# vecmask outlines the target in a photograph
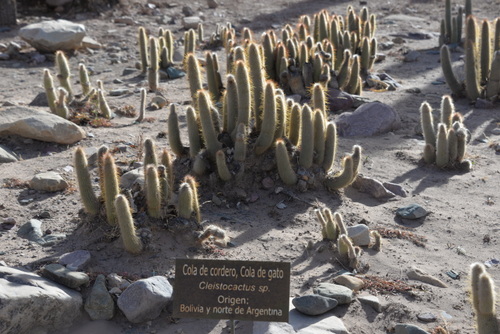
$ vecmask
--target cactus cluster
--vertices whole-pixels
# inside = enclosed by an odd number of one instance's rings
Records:
[[[455,110],[452,98],[448,95],[442,96],[440,116],[437,126],[435,125],[432,107],[427,102],[423,102],[420,108],[421,125],[425,142],[423,158],[426,163],[431,164],[435,163],[440,168],[457,168],[468,171],[471,169],[471,162],[465,158],[468,138],[469,134],[467,129],[463,123],[463,116]]]
[[[169,152],[165,149],[161,152],[161,156],[157,158],[155,144],[151,139],[145,139],[144,144],[144,186],[141,192],[132,197],[129,190],[120,188],[118,177],[118,170],[113,157],[106,145],[99,148],[97,156],[101,194],[98,198],[93,189],[86,156],[82,148],[78,147],[74,154],[74,164],[79,189],[85,212],[92,216],[99,215],[102,210],[109,225],[119,227],[126,250],[132,253],[140,252],[145,247],[136,235],[130,207],[140,207],[144,204],[147,214],[154,219],[165,219],[176,215],[182,218],[189,219],[193,217],[198,225],[201,221],[201,216],[198,198],[198,184],[192,176],[185,176],[176,196],[174,190],[176,186],[172,162]]]
[[[441,20],[440,29],[439,45],[440,47],[445,44],[454,44],[456,45],[461,43],[462,37],[463,18],[464,12],[464,7],[460,6],[458,8],[456,16],[452,16],[452,7],[451,0],[445,0],[445,17]],[[469,8],[471,7],[471,0],[466,0],[466,7]]]
[[[496,310],[495,306],[496,302],[495,284],[490,274],[486,270],[484,265],[480,263],[475,263],[471,265],[470,272],[470,285],[471,301],[475,314],[477,334],[493,334],[500,333],[500,326],[496,316]]]
[[[323,239],[333,243],[336,247],[336,250],[339,256],[340,261],[354,270],[360,270],[360,262],[359,260],[363,250],[359,246],[355,246],[352,241],[348,236],[347,228],[340,213],[336,212],[333,213],[329,208],[324,208],[315,210],[317,219],[321,226],[321,231]],[[371,231],[370,235],[375,239],[371,246],[375,251],[380,251],[381,247],[381,235],[376,231]]]
[[[454,72],[452,66],[450,51],[446,44],[441,47],[440,55],[443,73],[447,83],[454,95],[458,97],[465,96],[471,100],[475,101],[479,98],[483,98],[491,100],[497,100],[500,94],[500,18],[497,18],[494,23],[494,34],[491,32],[493,24],[487,20],[483,20],[479,29],[475,16],[469,15],[466,20],[466,31],[464,44],[465,50],[465,80],[461,81]],[[492,35],[494,43],[491,43]]]

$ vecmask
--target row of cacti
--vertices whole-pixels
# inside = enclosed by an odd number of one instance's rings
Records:
[[[500,328],[499,321],[496,316],[496,309],[495,305],[497,301],[496,299],[495,284],[490,274],[486,270],[485,266],[480,263],[475,263],[471,265],[470,274],[470,286],[471,300],[475,315],[477,334],[496,334],[500,333]]]
[[[450,51],[447,45],[442,45],[440,55],[443,73],[447,83],[454,95],[458,97],[465,96],[474,101],[479,98],[485,98],[491,100],[496,100],[500,95],[500,18],[495,19],[495,29],[494,34],[491,33],[491,24],[487,19],[483,20],[480,29],[475,19],[472,15],[468,15],[466,22],[466,32],[464,45],[465,49],[465,78],[462,82],[454,72],[452,66]],[[493,35],[493,43],[491,41]]]
[[[88,71],[84,64],[79,64],[79,79],[82,90],[80,97],[76,99],[71,82],[72,75],[70,69],[67,59],[63,51],[56,51],[56,67],[58,71],[57,76],[60,86],[56,91],[54,81],[49,69],[44,69],[43,74],[43,84],[49,108],[51,112],[66,119],[71,117],[69,107],[73,102],[79,102],[95,101],[98,110],[102,117],[107,118],[111,118],[111,110],[105,98],[104,91],[101,80],[97,82],[97,87],[93,88],[90,82]]]
[[[471,169],[471,162],[465,158],[467,149],[468,131],[463,122],[463,116],[455,110],[451,96],[446,95],[442,97],[439,121],[436,127],[433,114],[431,106],[426,102],[422,103],[420,110],[422,131],[425,139],[424,153],[423,157],[425,162],[429,164],[435,163],[439,168],[449,167],[462,169],[467,171]]]
[[[440,47],[445,44],[460,44],[462,39],[463,20],[464,14],[464,7],[460,6],[458,8],[456,16],[452,16],[452,7],[451,0],[445,0],[445,15],[440,24],[440,30],[439,45]],[[465,19],[471,14],[472,0],[465,0]]]
[[[126,197],[127,193],[125,189],[120,189],[117,168],[113,157],[106,146],[102,146],[97,153],[98,170],[101,193],[99,197],[94,192],[86,156],[83,149],[79,147],[75,150],[74,163],[77,181],[80,194],[85,212],[92,216],[100,214],[104,211],[106,219],[109,225],[119,227],[126,250],[133,253],[139,253],[144,246],[136,235],[130,207],[133,200],[131,196]],[[174,203],[174,174],[171,157],[166,148],[162,152],[159,160],[156,156],[155,144],[150,138],[144,141],[144,196],[146,200],[146,209],[149,216],[158,219],[165,218],[168,206]],[[185,219],[190,219],[194,216],[198,224],[202,221],[198,199],[197,183],[192,176],[186,175],[179,187],[176,206],[176,211],[178,216]]]
[[[347,228],[340,213],[336,212],[333,214],[329,208],[315,210],[317,219],[321,226],[321,231],[323,239],[332,242],[337,246],[336,248],[340,258],[339,260],[343,263],[347,265],[352,269],[359,269],[360,265],[359,259],[362,252],[361,248],[359,246],[355,246],[352,241],[348,236]],[[380,251],[381,249],[382,238],[379,232],[374,230],[369,233],[373,237],[374,241],[370,246],[376,251]]]

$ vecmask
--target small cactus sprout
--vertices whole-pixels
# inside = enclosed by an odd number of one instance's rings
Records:
[[[439,168],[443,168],[447,166],[449,161],[449,156],[448,139],[446,127],[444,123],[439,123],[438,128],[436,144],[436,164]]]
[[[117,172],[116,167],[113,156],[109,153],[106,153],[103,157],[103,166],[104,188],[104,200],[106,212],[107,221],[109,225],[115,226],[117,217],[116,216],[116,212],[114,204],[114,200],[119,193],[119,186]]]
[[[136,120],[137,123],[140,123],[144,121],[146,109],[146,95],[147,93],[145,88],[141,88],[140,91],[140,100],[139,115],[137,119]]]
[[[179,217],[186,219],[190,219],[193,211],[193,192],[191,186],[185,182],[180,185],[179,191],[178,198],[177,212]]]
[[[259,135],[255,144],[255,153],[258,155],[263,154],[272,145],[276,128],[277,117],[275,92],[275,87],[273,81],[267,81],[264,92],[263,113],[262,127]],[[239,122],[246,124],[244,122]]]
[[[99,211],[99,202],[92,188],[92,183],[88,168],[87,158],[82,147],[78,147],[75,151],[74,156],[74,163],[78,186],[80,193],[85,212],[91,215],[96,215]]]
[[[91,91],[92,88],[90,83],[89,76],[88,72],[85,65],[81,63],[79,65],[79,75],[80,83],[82,88],[82,92],[83,96],[87,96]]]
[[[279,175],[281,179],[285,184],[290,185],[295,185],[298,179],[296,173],[293,171],[288,154],[285,143],[281,138],[276,141],[276,159],[278,170]]]
[[[106,100],[102,89],[98,89],[98,102],[100,113],[104,118],[111,119],[111,110]]]
[[[216,162],[218,174],[220,178],[224,181],[229,181],[232,177],[231,173],[228,168],[225,154],[223,150],[218,150],[216,154]]]
[[[142,251],[144,247],[140,238],[136,234],[133,219],[130,210],[129,204],[127,198],[123,195],[118,195],[113,203],[114,209],[117,213],[117,218],[120,231],[125,250],[130,253],[134,254],[138,254]]]
[[[448,141],[448,150],[449,162],[452,166],[457,159],[458,153],[458,141],[455,130],[453,128],[449,128],[451,129],[448,129],[448,137],[447,135]]]
[[[470,273],[471,291],[472,306],[473,306],[475,313],[477,333],[480,334],[493,334],[500,333],[500,329],[499,324],[496,318],[496,312],[495,305],[496,299],[494,282],[491,276],[486,270],[483,264],[479,263],[474,263],[471,267]]]
[[[184,153],[184,147],[181,141],[179,129],[178,118],[175,104],[171,103],[170,106],[170,111],[167,123],[168,125],[168,134],[169,144],[171,149],[176,156],[182,156]]]
[[[440,122],[444,124],[449,128],[451,127],[452,123],[452,116],[455,112],[454,106],[452,98],[448,95],[444,95],[442,98],[441,103],[441,118]]]
[[[144,161],[144,166],[149,166],[147,165],[152,164],[156,166],[158,164],[155,150],[156,150],[154,141],[149,138],[144,141],[144,158],[143,163]]]
[[[53,79],[48,69],[44,69],[44,77],[43,82],[48,103],[51,112],[55,114],[56,114],[56,94],[54,86]]]
[[[160,189],[161,205],[162,207],[167,205],[173,194],[173,190],[170,184],[169,176],[167,172],[167,167],[163,165],[159,165],[158,168],[158,174]]]
[[[148,215],[154,218],[161,218],[161,192],[158,174],[156,166],[151,164],[146,167],[145,179],[146,185],[146,195],[147,209]]]
[[[68,93],[68,99],[71,101],[73,98],[73,93],[70,81],[71,76],[68,61],[63,51],[56,51],[56,64],[58,68],[58,73],[57,77],[59,80],[60,84]]]
[[[361,165],[361,158],[362,150],[361,146],[357,145],[354,145],[353,148],[353,152],[351,156],[353,161],[353,175],[354,179],[356,178],[359,172]]]
[[[459,163],[463,161],[465,157],[466,152],[467,138],[467,134],[466,129],[462,127],[456,131],[457,143],[457,159],[456,159]]]
[[[424,147],[424,151],[423,158],[426,163],[431,164],[435,162],[436,160],[436,151],[434,146],[428,143],[426,143]]]
[[[354,179],[353,166],[353,158],[349,155],[343,158],[342,162],[343,170],[335,175],[328,175],[325,180],[325,184],[330,191],[338,190],[344,188],[348,186],[352,183]]]
[[[346,234],[340,234],[338,239],[337,240],[337,248],[341,261],[346,262],[349,258],[349,249],[354,247],[353,246],[350,240]]]
[[[141,67],[142,73],[146,73],[147,69],[149,66],[147,46],[147,38],[146,29],[143,27],[139,27],[138,32],[138,38],[139,48],[141,63]]]
[[[378,252],[381,250],[382,240],[382,238],[379,232],[375,230],[371,231],[370,232],[370,236],[374,238],[374,241],[372,245],[372,249]]]
[[[69,110],[66,103],[67,97],[68,97],[68,93],[64,88],[60,87],[58,90],[59,95],[57,100],[56,103],[56,114],[61,117],[65,119],[68,119],[69,115]]]
[[[105,198],[104,174],[104,163],[103,156],[109,152],[109,148],[107,146],[103,145],[98,149],[97,154],[98,169],[99,177],[99,184],[101,191],[101,198]]]

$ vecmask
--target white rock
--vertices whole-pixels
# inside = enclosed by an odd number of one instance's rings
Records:
[[[86,33],[85,26],[81,24],[77,24],[66,20],[55,20],[51,21],[45,21],[28,25],[20,29],[19,36],[33,47],[42,52],[54,52],[58,50],[73,50],[79,48]]]
[[[356,246],[365,246],[369,245],[370,241],[370,237],[369,230],[368,226],[367,226],[363,224],[357,224],[359,225],[349,226],[347,229],[348,235]]]
[[[51,172],[40,173],[34,176],[29,184],[30,188],[35,190],[53,192],[64,190],[68,187],[68,183],[64,180],[60,174],[51,171]]]
[[[14,162],[18,161],[13,152],[6,148],[2,146],[0,146],[0,163],[5,163]]]
[[[0,135],[9,134],[19,135],[19,136],[48,142],[52,142],[60,144],[73,144],[85,138],[85,132],[77,125],[61,117],[47,112],[43,112],[32,109],[21,107],[14,107],[6,109],[0,108],[2,115],[0,119]]]
[[[200,17],[196,16],[190,16],[188,17],[184,17],[183,20],[183,25],[184,29],[197,29],[199,23],[202,23],[202,21]]]
[[[91,49],[101,49],[103,45],[92,38],[85,36],[82,41],[82,46]]]
[[[363,304],[365,304],[373,308],[376,312],[381,313],[382,311],[382,306],[378,297],[370,295],[365,295],[367,296],[358,296],[357,299]]]
[[[81,295],[77,292],[41,277],[35,274],[4,266],[0,266],[0,333],[6,334],[29,333],[34,333],[35,329],[41,332],[60,330],[71,325],[74,320],[81,315],[82,301]]]

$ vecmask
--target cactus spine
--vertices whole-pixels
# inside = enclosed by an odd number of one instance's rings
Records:
[[[109,225],[115,226],[117,217],[116,216],[116,211],[114,205],[114,201],[116,197],[119,193],[119,189],[116,168],[113,156],[109,153],[106,153],[103,157],[103,164],[104,192],[104,200],[106,212],[107,221]]]
[[[272,145],[276,128],[276,110],[275,89],[274,85],[272,81],[267,81],[264,92],[263,115],[262,128],[258,138],[255,144],[255,153],[259,155],[265,152]]]
[[[129,205],[128,201],[124,195],[118,195],[113,203],[114,209],[117,213],[117,218],[124,247],[127,252],[134,254],[140,253],[143,249],[143,245],[141,240],[136,234],[134,224]]]
[[[81,198],[83,203],[84,209],[88,214],[92,215],[96,215],[99,211],[99,202],[92,188],[92,183],[89,172],[88,167],[87,159],[85,155],[84,151],[82,147],[78,147],[75,151],[74,156],[74,163],[77,180]]]
[[[161,192],[158,174],[157,170],[155,165],[149,164],[151,165],[146,166],[145,180],[146,182],[146,195],[147,209],[148,215],[154,218],[161,218]]]
[[[495,287],[494,282],[490,275],[482,264],[478,263],[474,263],[471,267],[470,273],[471,291],[472,304],[475,312],[476,324],[478,334],[493,334],[500,333],[499,325],[496,316],[495,301],[496,303]]]
[[[288,185],[292,185],[296,184],[298,179],[296,173],[293,171],[288,154],[284,141],[281,139],[276,140],[276,146],[275,151],[278,170],[279,175],[281,179],[284,183]]]
[[[178,118],[175,104],[171,103],[170,106],[170,111],[168,119],[168,134],[169,144],[171,148],[175,155],[180,156],[184,154],[184,148],[181,141],[179,129]]]

